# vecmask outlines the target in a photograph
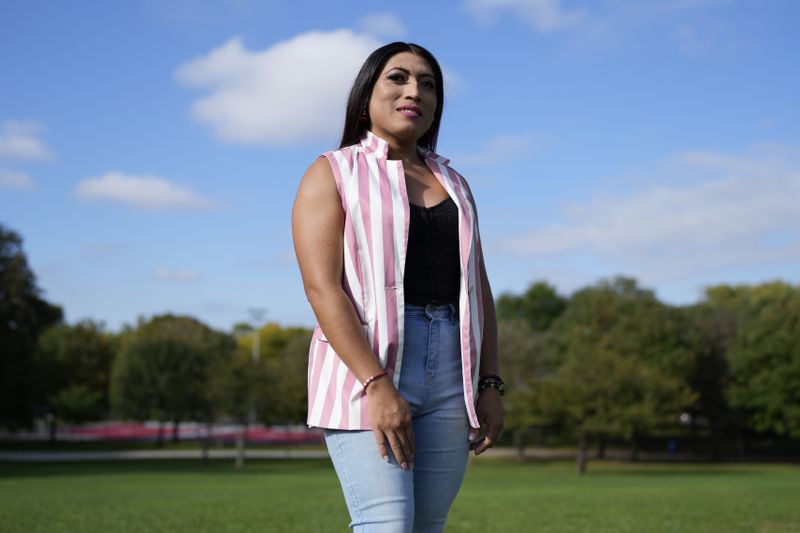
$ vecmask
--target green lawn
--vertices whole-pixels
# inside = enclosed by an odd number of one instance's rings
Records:
[[[138,450],[145,451],[168,450],[196,450],[199,458],[202,447],[199,441],[183,440],[176,443],[166,439],[162,447],[158,447],[154,442],[138,440],[59,441],[55,442],[36,440],[17,441],[13,440],[0,440],[0,451],[45,452],[80,451],[84,452],[93,451],[123,451]],[[283,449],[326,450],[323,442],[311,444],[301,444],[257,443],[247,442],[247,450],[259,450]],[[215,443],[210,446],[209,450],[235,450],[235,444],[231,442],[220,445]]]
[[[203,463],[188,460],[42,464],[0,464],[0,532],[148,532],[167,531],[216,532],[261,531],[346,531],[347,515],[336,478],[327,460],[289,461],[252,461],[241,471],[235,471],[230,460]],[[585,476],[575,475],[573,462],[530,462],[522,464],[489,459],[473,463],[449,519],[448,532],[579,532],[800,531],[800,466],[783,465],[637,465],[594,461]]]

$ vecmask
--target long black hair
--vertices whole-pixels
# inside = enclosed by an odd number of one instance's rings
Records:
[[[428,131],[419,138],[417,145],[431,151],[435,151],[444,103],[444,87],[442,70],[438,62],[432,54],[422,46],[413,43],[393,42],[377,49],[371,53],[362,66],[351,89],[347,104],[345,120],[340,148],[358,143],[370,126],[369,118],[362,119],[362,113],[368,109],[370,97],[374,86],[385,65],[389,59],[398,53],[407,52],[420,56],[428,62],[433,71],[437,100],[437,104],[432,124]]]

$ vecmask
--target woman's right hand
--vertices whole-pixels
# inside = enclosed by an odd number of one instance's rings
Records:
[[[387,441],[401,469],[413,468],[414,440],[411,410],[409,404],[400,394],[393,384],[390,378],[385,377],[372,382],[366,390],[368,418],[380,452],[385,462],[389,459],[386,445]]]

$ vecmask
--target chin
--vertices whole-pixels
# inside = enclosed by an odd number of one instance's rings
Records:
[[[429,127],[422,129],[413,125],[405,124],[394,128],[391,130],[394,135],[400,138],[409,139],[413,138],[415,140],[422,136],[428,131]]]

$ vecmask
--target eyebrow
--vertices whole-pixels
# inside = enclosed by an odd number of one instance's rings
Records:
[[[392,67],[389,71],[396,70],[400,70],[406,73],[407,74],[411,74],[411,72],[407,69],[406,68],[397,66],[398,67]],[[428,72],[424,72],[418,77],[430,77],[435,79],[434,75]]]

